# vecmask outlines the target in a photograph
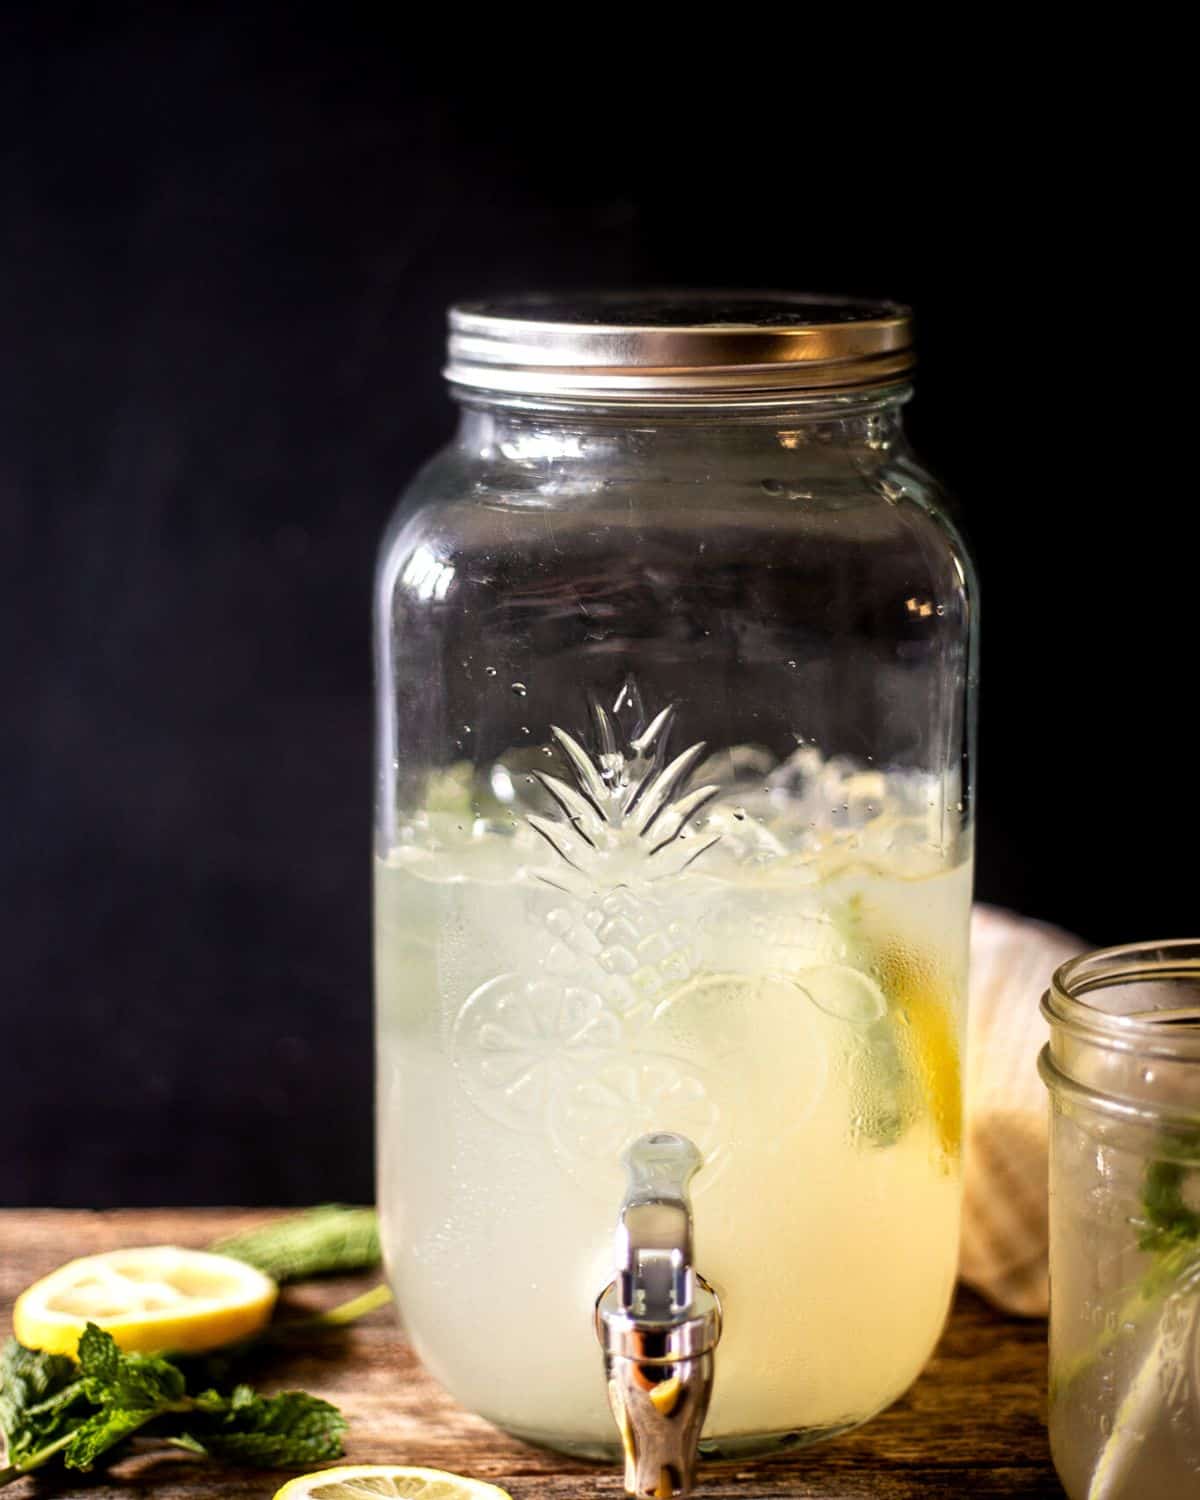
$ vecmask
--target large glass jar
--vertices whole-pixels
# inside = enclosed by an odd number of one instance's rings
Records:
[[[1050,1434],[1054,1460],[1070,1500],[1194,1500],[1200,1493],[1200,941],[1188,940],[1098,951],[1071,961],[1058,971],[1042,1006],[1052,1032],[1040,1063],[1052,1103],[1050,1195]]]
[[[955,1279],[960,1192],[961,1073],[971,876],[971,762],[977,607],[972,568],[934,482],[910,452],[900,419],[911,361],[908,314],[891,304],[739,298],[519,301],[453,310],[448,375],[462,409],[458,435],[413,481],[383,540],[377,591],[378,745],[376,876],[379,1192],[389,1272],[414,1346],[459,1401],[517,1435],[581,1454],[618,1450],[592,1327],[592,1305],[613,1275],[612,1233],[623,1190],[622,1151],[645,1132],[676,1131],[696,1145],[704,1163],[692,1182],[697,1269],[720,1294],[725,1320],[702,1449],[731,1456],[819,1439],[862,1422],[905,1391],[937,1342]]]

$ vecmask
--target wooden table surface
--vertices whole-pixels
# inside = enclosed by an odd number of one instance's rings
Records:
[[[864,1427],[835,1441],[762,1464],[713,1466],[705,1471],[698,1499],[758,1500],[776,1497],[847,1500],[937,1500],[941,1497],[1063,1497],[1049,1460],[1044,1421],[1045,1324],[1004,1318],[967,1291],[960,1291],[949,1326],[929,1367],[905,1398]],[[392,1309],[384,1309],[341,1336],[287,1355],[276,1354],[251,1378],[266,1388],[299,1387],[334,1400],[350,1419],[346,1462],[401,1462],[447,1468],[502,1484],[516,1500],[619,1500],[623,1493],[616,1468],[580,1464],[524,1446],[459,1408],[422,1370],[399,1332]],[[203,1247],[219,1235],[265,1219],[263,1212],[203,1210],[94,1213],[70,1211],[0,1211],[0,1327],[7,1334],[11,1302],[22,1287],[72,1256],[137,1243],[174,1243]],[[147,1500],[269,1500],[281,1479],[275,1474],[218,1469],[181,1455],[132,1457],[99,1478],[72,1475],[65,1487],[30,1478],[11,1485],[4,1500],[75,1494],[93,1500],[145,1495]],[[286,1305],[313,1308],[339,1301],[370,1284],[369,1278],[313,1284],[287,1293]]]

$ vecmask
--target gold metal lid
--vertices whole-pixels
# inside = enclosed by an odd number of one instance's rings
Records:
[[[580,402],[624,403],[777,400],[789,393],[833,393],[896,383],[913,365],[910,311],[891,302],[785,293],[649,292],[526,297],[459,304],[450,309],[446,378],[457,386],[509,396]]]

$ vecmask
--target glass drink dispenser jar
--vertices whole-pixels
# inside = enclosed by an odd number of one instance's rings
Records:
[[[451,310],[448,377],[461,409],[460,430],[403,497],[383,543],[376,592],[378,711],[376,898],[379,1198],[389,1274],[416,1351],[460,1402],[516,1435],[579,1455],[624,1456],[632,1493],[686,1491],[696,1453],[735,1457],[818,1440],[861,1423],[905,1391],[938,1340],[955,1278],[960,1191],[961,1073],[970,899],[976,590],[965,548],[902,430],[912,343],[903,307],[793,296],[629,297],[464,305]]]

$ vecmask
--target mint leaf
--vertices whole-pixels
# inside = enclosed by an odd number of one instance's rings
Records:
[[[379,1264],[381,1258],[378,1219],[374,1209],[329,1204],[213,1243],[210,1250],[242,1260],[281,1283],[330,1274],[342,1274],[369,1269]]]
[[[63,1463],[70,1469],[91,1470],[97,1458],[116,1447],[139,1428],[167,1412],[187,1409],[184,1374],[164,1357],[122,1353],[111,1335],[89,1322],[80,1340],[78,1354],[84,1395],[98,1410],[77,1426],[63,1452]]]
[[[171,1362],[161,1357],[135,1354],[121,1357],[115,1375],[102,1396],[105,1404],[134,1408],[164,1406],[180,1400],[185,1395],[185,1379],[182,1372]]]
[[[89,1322],[79,1343],[79,1359],[86,1395],[94,1404],[115,1408],[140,1409],[165,1405],[180,1400],[185,1392],[185,1380],[181,1371],[171,1362],[163,1357],[138,1354],[123,1355],[111,1335]]]
[[[83,1396],[77,1369],[71,1358],[30,1350],[10,1338],[0,1353],[0,1432],[3,1436],[7,1463],[12,1465],[61,1437],[71,1424],[71,1413]]]
[[[94,1324],[88,1323],[78,1345],[77,1354],[80,1373],[85,1377],[104,1382],[112,1380],[115,1376],[120,1360],[120,1351],[112,1336]]]
[[[63,1461],[68,1468],[86,1471],[91,1469],[98,1458],[112,1449],[159,1414],[153,1407],[134,1408],[106,1407],[87,1419],[77,1427],[63,1452]]]
[[[1185,1188],[1196,1169],[1179,1159],[1179,1155],[1195,1158],[1200,1151],[1200,1132],[1187,1133],[1166,1133],[1163,1138],[1163,1147],[1170,1155],[1156,1157],[1148,1162],[1143,1180],[1142,1205],[1145,1217],[1140,1226],[1139,1248],[1151,1251],[1165,1251],[1200,1240],[1200,1210],[1185,1199]]]
[[[186,1434],[181,1434],[176,1436],[166,1438],[165,1441],[172,1447],[188,1452],[201,1459],[207,1459],[209,1455],[206,1449],[197,1441]]]
[[[338,1458],[342,1452],[342,1439],[348,1423],[335,1406],[303,1392],[287,1392],[271,1397],[258,1396],[249,1386],[238,1386],[218,1413],[211,1405],[190,1422],[178,1442],[226,1462],[256,1467],[300,1466]]]

